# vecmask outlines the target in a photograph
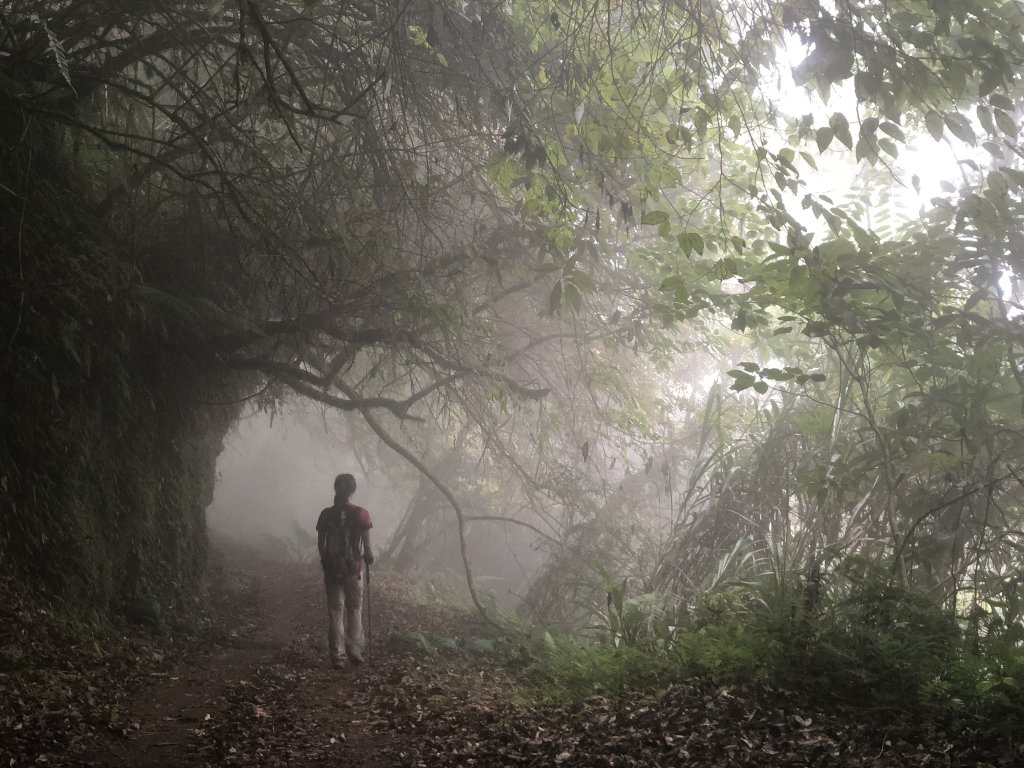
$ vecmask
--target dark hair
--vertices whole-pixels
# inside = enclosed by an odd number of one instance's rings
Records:
[[[356,483],[354,475],[345,473],[337,475],[334,482],[335,498],[336,501],[347,501],[356,490]]]

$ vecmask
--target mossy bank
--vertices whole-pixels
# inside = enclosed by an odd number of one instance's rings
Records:
[[[237,410],[234,402],[244,383],[222,372],[215,353],[189,333],[188,318],[158,301],[172,276],[179,284],[210,285],[198,268],[203,249],[196,245],[196,228],[181,210],[180,219],[147,226],[145,238],[133,237],[140,224],[117,216],[113,201],[132,192],[127,188],[98,188],[89,180],[91,163],[106,162],[103,154],[19,109],[15,98],[0,88],[0,507],[0,568],[65,605],[68,615],[102,614],[139,595],[155,596],[172,615],[196,604],[206,551],[205,508],[212,496],[216,458]]]

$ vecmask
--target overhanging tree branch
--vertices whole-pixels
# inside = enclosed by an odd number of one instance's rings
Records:
[[[466,516],[461,506],[451,490],[442,482],[413,454],[390,435],[366,409],[359,409],[366,422],[387,446],[400,455],[430,481],[447,500],[456,515],[461,552],[468,589],[474,605],[485,622],[500,630],[504,629],[500,623],[488,614],[477,593],[468,554],[465,532]],[[355,399],[355,393],[344,384],[339,383],[339,388],[351,399]]]

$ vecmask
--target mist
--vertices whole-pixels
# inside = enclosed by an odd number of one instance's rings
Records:
[[[320,511],[333,502],[333,480],[338,473],[347,472],[356,476],[358,487],[352,502],[369,509],[373,519],[375,544],[377,548],[390,537],[408,501],[408,490],[397,488],[393,479],[382,473],[367,473],[347,444],[342,416],[329,421],[313,408],[290,405],[275,414],[257,412],[246,415],[231,429],[217,463],[217,481],[213,500],[207,510],[208,526],[213,534],[248,543],[266,542],[267,537],[294,538],[296,525],[314,536],[316,521]]]
[[[292,402],[273,414],[257,411],[244,415],[230,431],[217,462],[217,480],[213,500],[207,510],[207,525],[213,538],[243,543],[279,559],[315,561],[315,524],[320,511],[333,502],[333,480],[339,472],[354,474],[358,486],[352,502],[368,509],[374,522],[373,545],[383,564],[414,571],[449,590],[464,588],[464,567],[454,516],[429,483],[372,435],[359,435],[357,417],[322,411],[306,402]],[[479,586],[508,608],[515,607],[546,559],[536,537],[524,528],[492,521],[478,521],[466,525],[468,553]],[[388,552],[395,532],[424,494],[441,507],[435,510],[440,529],[413,547],[412,558],[407,547]],[[450,485],[459,483],[457,473],[440,471],[440,480]]]

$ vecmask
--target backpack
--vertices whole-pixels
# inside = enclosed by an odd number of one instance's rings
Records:
[[[327,518],[325,530],[325,544],[322,562],[325,574],[335,576],[346,576],[358,574],[358,563],[355,554],[358,538],[353,515],[358,513],[358,508],[347,505],[341,508],[335,506],[330,508],[330,513]]]

